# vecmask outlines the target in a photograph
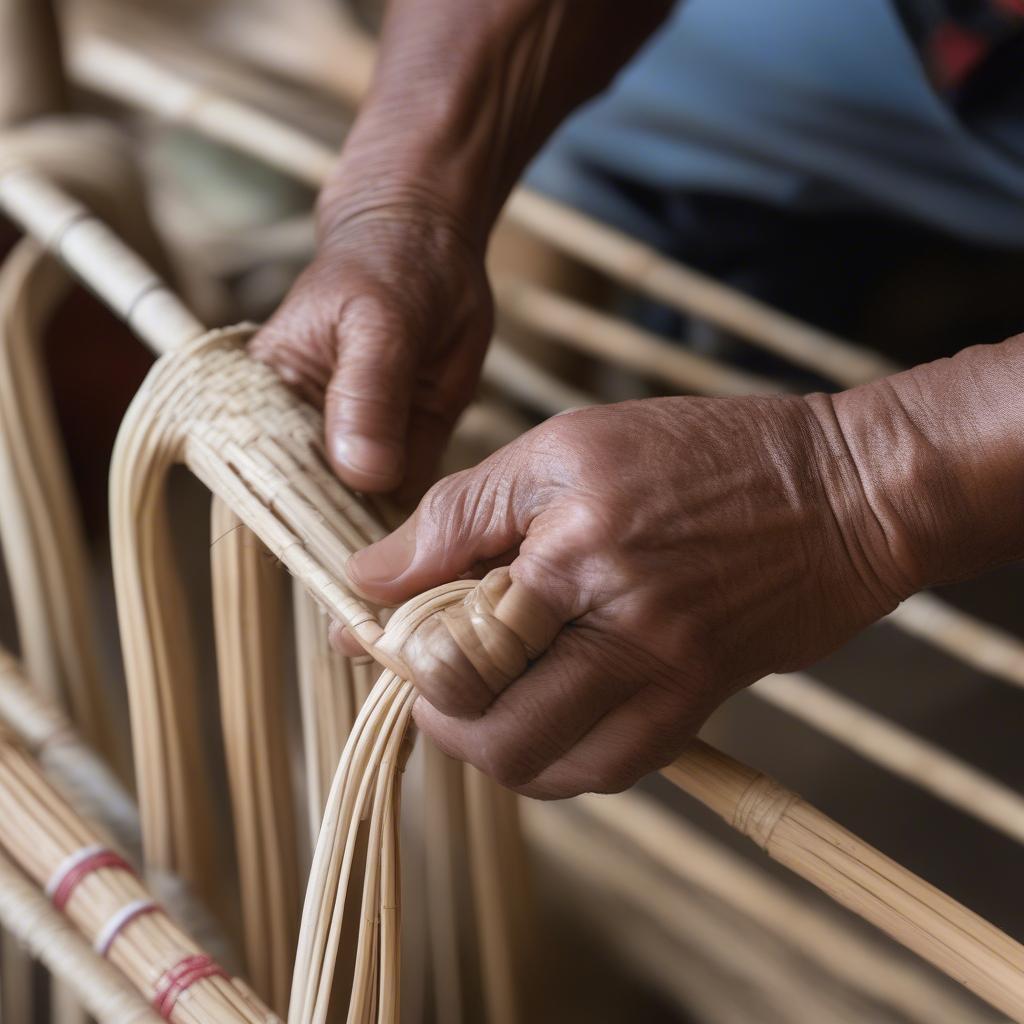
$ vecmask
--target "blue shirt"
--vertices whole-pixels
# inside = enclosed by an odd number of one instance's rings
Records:
[[[994,101],[964,115],[933,87],[891,0],[686,0],[607,92],[577,113],[558,132],[528,172],[530,183],[668,249],[668,227],[628,202],[617,182],[661,192],[708,192],[809,211],[845,212],[871,210],[915,221],[974,242],[1024,248],[1024,73]]]

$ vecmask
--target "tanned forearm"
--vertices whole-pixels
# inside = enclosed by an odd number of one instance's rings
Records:
[[[992,566],[1024,558],[1024,372],[1024,334],[999,344],[971,347],[950,359],[942,359],[833,397],[815,396],[809,399],[836,454],[849,453],[843,480],[831,491],[853,505],[864,499],[863,529],[858,540],[875,564],[890,566],[893,590],[903,595],[925,587],[973,575]]]
[[[477,244],[484,241],[514,182],[551,132],[575,107],[604,88],[673,6],[666,0],[519,0],[392,0],[384,29],[374,83],[321,203],[326,220],[352,218],[352,204],[389,207],[404,201],[436,208],[443,214],[452,216]]]

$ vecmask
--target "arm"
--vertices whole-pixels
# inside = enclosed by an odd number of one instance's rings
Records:
[[[667,0],[642,0],[626,5],[610,0],[392,0],[373,85],[318,205],[318,255],[253,344],[253,353],[269,361],[311,399],[325,404],[328,449],[339,475],[354,488],[385,491],[404,481],[407,494],[425,486],[454,422],[473,394],[492,324],[491,301],[483,264],[488,234],[515,180],[550,133],[573,108],[603,87],[671,8]]]
[[[589,790],[619,790],[675,758],[714,708],[736,690],[769,673],[807,667],[922,587],[966,576],[1024,556],[1024,337],[979,348],[837,395],[719,399],[668,398],[583,410],[552,419],[466,473],[447,478],[430,490],[411,519],[394,534],[350,559],[350,577],[372,598],[391,604],[485,564],[511,562],[512,585],[564,625],[551,646],[518,679],[496,694],[458,651],[431,651],[433,663],[446,666],[446,676],[418,675],[417,722],[446,749],[529,796],[557,797]]]

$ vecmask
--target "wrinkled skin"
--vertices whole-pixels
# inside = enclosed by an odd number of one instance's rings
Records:
[[[980,347],[835,396],[717,399],[668,398],[583,410],[551,419],[474,468],[437,483],[402,528],[349,559],[350,578],[368,597],[395,604],[429,587],[511,560],[511,575],[566,624],[550,649],[500,694],[489,693],[470,679],[457,688],[421,678],[416,722],[444,748],[527,795],[549,798],[623,789],[676,756],[712,710],[735,690],[771,672],[804,668],[919,589],[1024,556],[1024,421],[1019,396],[1024,386],[1024,337]]]
[[[350,579],[372,600],[393,605],[433,586],[507,562],[515,581],[556,613],[565,628],[525,673],[497,694],[476,678],[421,679],[415,719],[446,749],[522,792],[543,798],[621,789],[675,757],[713,708],[738,688],[771,671],[806,667],[917,589],[1024,556],[1024,340],[977,348],[832,397],[653,400],[573,413],[550,420],[472,470],[439,482],[399,531],[349,560]],[[325,411],[327,452],[343,481],[360,490],[418,497],[431,478],[438,454],[475,385],[493,318],[483,263],[489,232],[516,178],[561,118],[604,86],[672,6],[664,0],[391,0],[374,85],[320,201],[318,254],[251,348]]]
[[[825,430],[809,403],[800,398],[709,400],[681,398],[634,402],[564,414],[531,431],[474,469],[447,478],[431,489],[405,527],[348,563],[353,580],[368,596],[392,605],[432,586],[512,558],[513,579],[525,585],[569,624],[527,672],[496,697],[483,684],[442,688],[423,678],[415,715],[418,725],[448,751],[525,794],[560,798],[587,790],[618,791],[673,759],[718,704],[737,689],[772,671],[805,666],[896,605],[911,585],[867,520],[830,505],[831,454]]]
[[[473,396],[492,326],[492,301],[481,257],[452,217],[416,204],[411,196],[379,198],[368,209],[321,200],[321,240],[315,260],[299,277],[281,307],[253,341],[250,353],[268,362],[309,400],[324,408],[327,448],[333,467],[346,484],[361,491],[396,492],[399,500],[415,500],[435,477],[437,463],[456,420]]]

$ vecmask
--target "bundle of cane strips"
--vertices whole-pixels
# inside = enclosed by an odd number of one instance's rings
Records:
[[[119,969],[164,1019],[189,1024],[267,1024],[277,1019],[242,982],[234,979],[175,924],[142,884],[126,858],[108,846],[98,831],[78,815],[48,783],[29,755],[18,745],[9,729],[0,727],[0,808],[6,820],[18,820],[18,827],[6,830],[1,842],[7,854],[43,889],[55,909],[65,914],[91,943],[95,953]]]

